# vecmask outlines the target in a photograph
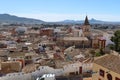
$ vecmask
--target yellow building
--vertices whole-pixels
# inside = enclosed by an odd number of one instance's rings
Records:
[[[112,55],[113,54],[109,54],[107,55],[106,55],[94,61],[93,68],[92,80],[120,80],[120,56]]]
[[[0,73],[4,74],[16,72],[20,72],[22,68],[22,64],[18,61],[8,61],[4,62],[1,62],[1,64],[0,69],[1,67]]]
[[[88,48],[90,46],[90,42],[87,37],[64,37],[62,41],[63,41],[65,47],[66,46],[71,46],[75,45],[77,47],[84,48]]]

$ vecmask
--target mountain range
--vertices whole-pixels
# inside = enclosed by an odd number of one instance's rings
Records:
[[[18,17],[13,15],[7,14],[0,14],[0,23],[18,23],[31,24],[39,24],[44,23],[44,21],[35,19],[22,17]]]
[[[97,20],[93,18],[89,20],[90,24],[120,24],[120,22],[116,22],[108,21]],[[84,22],[84,20],[65,20],[63,21],[57,23],[59,23],[72,24],[83,24]]]
[[[8,14],[0,14],[0,23],[18,23],[31,24],[42,24],[47,23],[60,24],[80,24],[84,23],[84,20],[76,20],[78,21],[72,20],[67,20],[56,22],[46,22],[38,19],[34,19],[30,18],[20,17]],[[120,24],[120,22],[111,22],[105,21],[97,20],[93,18],[89,20],[90,24]]]

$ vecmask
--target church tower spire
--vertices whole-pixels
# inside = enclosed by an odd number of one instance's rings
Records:
[[[88,17],[86,15],[84,23],[82,27],[83,33],[85,37],[90,37],[91,33],[91,28],[90,24],[88,20]]]
[[[84,22],[84,25],[90,25],[88,19],[87,15]]]

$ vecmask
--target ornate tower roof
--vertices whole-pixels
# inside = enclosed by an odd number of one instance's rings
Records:
[[[84,25],[90,25],[88,19],[87,15],[84,22]]]

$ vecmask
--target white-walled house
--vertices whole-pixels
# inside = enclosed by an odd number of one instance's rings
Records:
[[[14,73],[8,74],[5,76],[0,77],[0,80],[34,80],[38,77],[42,76],[44,74],[55,74],[55,76],[67,76],[71,74],[69,73],[74,73],[78,75],[82,73],[87,71],[88,69],[88,71],[91,70],[92,66],[92,63],[85,63],[77,62],[72,64],[68,64],[64,66],[62,67],[64,68],[55,69],[51,67],[47,66],[41,66],[35,71],[31,73]]]
[[[0,77],[0,80],[32,80],[31,73],[26,74],[24,73],[11,73],[9,74],[8,74],[4,76]]]

